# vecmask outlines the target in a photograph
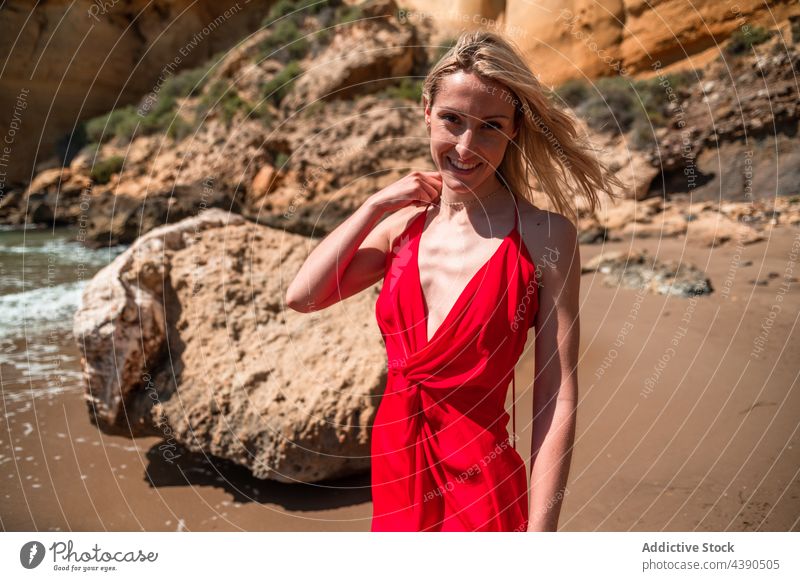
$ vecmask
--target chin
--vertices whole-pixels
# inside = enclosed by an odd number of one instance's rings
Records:
[[[456,191],[470,192],[481,184],[490,177],[481,175],[464,178],[445,171],[446,172],[440,172],[444,177],[444,178],[451,190]]]

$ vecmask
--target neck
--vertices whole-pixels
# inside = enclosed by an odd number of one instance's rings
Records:
[[[450,203],[439,203],[439,213],[444,216],[471,215],[475,212],[485,214],[498,204],[502,206],[504,186],[494,177],[473,190],[469,190],[458,192],[449,188],[445,182],[439,199]],[[463,204],[455,204],[457,202],[463,202]]]

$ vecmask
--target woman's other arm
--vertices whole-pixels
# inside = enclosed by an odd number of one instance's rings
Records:
[[[576,227],[567,219],[557,214],[549,214],[545,249],[538,253],[542,263],[536,266],[540,274],[539,303],[535,326],[535,368],[533,408],[533,430],[531,446],[531,471],[529,523],[528,531],[556,531],[569,472],[575,433],[576,412],[578,397],[577,369],[580,331],[579,323],[580,258]]]

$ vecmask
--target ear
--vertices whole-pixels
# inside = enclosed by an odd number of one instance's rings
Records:
[[[429,105],[427,101],[423,95],[422,101],[423,99],[424,113],[424,119],[426,124],[430,124],[431,120],[431,110]]]

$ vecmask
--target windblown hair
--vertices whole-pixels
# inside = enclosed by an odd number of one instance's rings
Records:
[[[611,185],[621,188],[625,187],[602,162],[597,159],[586,139],[580,136],[575,121],[548,98],[549,89],[544,87],[526,64],[519,49],[510,39],[488,30],[462,32],[453,47],[448,50],[429,72],[423,84],[422,95],[431,107],[445,77],[459,71],[470,72],[484,78],[506,86],[512,97],[516,99],[514,125],[518,131],[513,141],[509,143],[502,161],[495,172],[499,181],[512,191],[532,201],[532,188],[529,177],[533,176],[557,212],[574,220],[578,217],[572,200],[576,193],[585,196],[592,214],[597,210],[600,202],[598,192],[604,191],[612,198],[617,197]],[[569,185],[570,176],[576,185]]]

